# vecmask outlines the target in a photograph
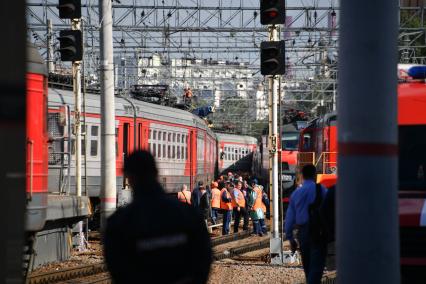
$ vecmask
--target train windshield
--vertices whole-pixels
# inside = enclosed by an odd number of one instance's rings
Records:
[[[426,125],[404,126],[399,126],[399,186],[400,190],[422,190],[426,191]]]
[[[282,148],[283,150],[294,151],[298,149],[299,135],[299,133],[297,132],[284,132],[282,136]]]

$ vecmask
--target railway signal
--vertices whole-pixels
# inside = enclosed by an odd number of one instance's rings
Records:
[[[269,25],[284,24],[285,22],[285,1],[283,0],[261,0],[260,3],[260,10],[261,18],[260,16],[261,24],[264,25]]]
[[[60,47],[59,51],[61,55],[61,61],[81,61],[82,59],[83,53],[82,34],[81,30],[62,30],[58,39],[60,42]]]
[[[261,75],[283,75],[285,72],[285,43],[282,39],[282,41],[265,41],[261,43]]]
[[[81,18],[81,0],[59,0],[59,3],[57,7],[59,10],[59,18],[64,19],[76,19]]]

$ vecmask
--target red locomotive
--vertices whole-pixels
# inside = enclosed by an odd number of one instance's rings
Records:
[[[399,148],[399,210],[400,232],[400,248],[402,275],[403,281],[425,279],[426,255],[426,134],[426,84],[422,81],[412,81],[398,84],[398,116]],[[329,114],[310,123],[308,127],[301,132],[300,154],[298,161],[300,167],[307,163],[313,163],[318,166],[320,174],[317,180],[327,186],[335,184],[337,179],[337,139],[336,114]]]
[[[48,140],[47,131],[47,72],[44,61],[39,54],[36,48],[32,44],[27,44],[27,84],[26,107],[26,137],[27,141],[26,162],[26,183],[27,201],[26,227],[28,231],[38,231],[42,229],[45,223],[47,208],[47,195],[48,167],[47,158],[48,154],[47,145]]]

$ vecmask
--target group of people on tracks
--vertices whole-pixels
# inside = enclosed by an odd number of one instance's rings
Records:
[[[226,176],[222,176],[207,187],[200,181],[192,193],[185,185],[178,194],[178,198],[166,194],[158,181],[158,171],[154,158],[148,151],[140,150],[127,156],[124,165],[124,171],[133,190],[133,199],[131,203],[118,209],[108,219],[103,234],[105,261],[114,283],[207,283],[212,259],[212,249],[206,224],[210,217],[213,224],[217,222],[219,212],[223,215],[223,234],[229,234],[230,218],[234,214],[234,232],[238,232],[239,222],[243,217],[243,230],[248,230],[249,215],[253,222],[253,234],[262,235],[266,233],[265,218],[268,213],[269,201],[256,179],[251,179],[250,184],[241,177],[230,173]],[[300,249],[307,284],[320,284],[324,268],[327,244],[334,239],[334,190],[328,190],[315,182],[316,170],[312,164],[303,168],[303,183],[291,196],[285,222],[285,232],[293,250]],[[294,238],[293,230],[298,231]]]
[[[191,192],[185,184],[177,195],[177,199],[182,203],[198,209],[203,215],[206,225],[211,221],[211,225],[216,225],[221,214],[222,216],[222,235],[230,234],[231,220],[234,220],[233,227],[233,232],[238,233],[241,219],[243,219],[243,231],[249,230],[249,219],[251,218],[253,225],[252,235],[262,236],[267,233],[267,229],[265,221],[265,217],[269,217],[269,199],[263,188],[255,178],[251,179],[250,183],[241,176],[228,172],[229,174],[220,176],[216,181],[212,181],[209,186],[205,186],[203,182],[199,181],[197,185]]]

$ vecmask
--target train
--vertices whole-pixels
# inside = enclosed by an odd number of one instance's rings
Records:
[[[65,260],[70,256],[72,245],[69,241],[72,237],[75,224],[95,214],[99,208],[100,200],[100,168],[101,126],[100,97],[99,93],[84,93],[85,103],[81,116],[82,124],[82,196],[76,196],[75,177],[74,95],[71,87],[49,82],[45,62],[34,45],[28,44],[27,51],[28,55],[26,107],[26,137],[27,141],[26,158],[26,179],[27,207],[26,213],[27,249],[24,255],[28,271],[46,263]],[[124,158],[134,150],[143,149],[150,151],[155,158],[159,171],[159,182],[168,194],[176,194],[184,183],[193,189],[199,181],[207,182],[228,171],[237,172],[247,172],[251,170],[253,156],[258,147],[257,139],[250,136],[216,133],[209,129],[205,120],[189,112],[180,109],[144,102],[130,97],[115,96],[116,154],[116,170],[118,207],[131,201],[131,191],[123,174]]]
[[[297,160],[299,152],[299,134],[302,129],[306,127],[307,122],[302,120],[296,120],[281,126],[281,142],[278,143],[279,159],[279,171],[280,169],[279,178],[281,193],[281,200],[283,203],[284,212],[288,205],[290,194],[296,189],[297,183]],[[269,160],[268,137],[265,133],[259,137],[259,142],[258,151],[254,154],[253,165],[253,169],[252,171],[265,186],[266,190],[268,189],[269,181]]]
[[[423,77],[421,80],[409,80],[398,84],[398,114],[399,180],[398,197],[399,209],[400,257],[402,279],[404,283],[416,283],[420,279],[426,279],[426,183],[426,112],[426,84]],[[337,113],[331,113],[319,118],[315,119],[309,123],[307,127],[300,132],[298,163],[299,168],[308,163],[317,165],[319,174],[316,181],[328,187],[336,184],[338,178],[337,143]],[[425,74],[426,66],[421,73]]]

